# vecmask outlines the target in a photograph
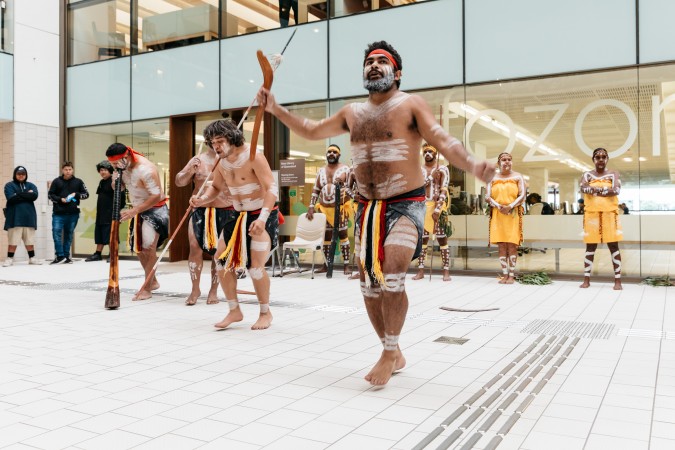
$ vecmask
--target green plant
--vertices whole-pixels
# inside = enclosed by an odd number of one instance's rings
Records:
[[[537,271],[539,272],[523,273],[520,274],[515,277],[516,281],[522,284],[529,285],[547,285],[553,283],[549,276],[545,271]]]
[[[675,285],[668,275],[663,276],[651,276],[644,279],[640,284],[649,285],[654,287],[661,286],[675,286]]]

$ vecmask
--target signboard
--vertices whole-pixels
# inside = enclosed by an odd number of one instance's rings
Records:
[[[280,161],[280,169],[279,173],[280,183],[280,187],[301,186],[305,184],[305,159],[289,159]]]

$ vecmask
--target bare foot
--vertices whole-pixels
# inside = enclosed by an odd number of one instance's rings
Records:
[[[451,281],[451,277],[449,273],[449,270],[444,270],[443,273],[443,281]]]
[[[325,264],[319,269],[315,270],[315,273],[326,273],[327,271],[327,267]]]
[[[507,279],[507,277],[503,276],[501,278],[500,276],[498,283],[501,284],[505,284]]]
[[[620,280],[619,279],[615,279],[615,281],[614,285],[613,290],[622,290],[622,285]]]
[[[136,293],[132,299],[132,301],[138,301],[148,299],[152,297],[152,292],[147,290],[141,290]]]
[[[198,290],[196,291],[192,291],[190,295],[186,300],[185,303],[187,306],[191,306],[196,304],[198,299],[201,294],[202,293]]]
[[[423,268],[420,268],[415,276],[412,277],[413,280],[418,280],[423,279],[425,275],[424,270]]]
[[[243,319],[243,315],[240,308],[238,306],[235,310],[230,310],[228,314],[222,321],[215,324],[214,327],[219,329],[223,329],[229,326],[230,324],[244,320]]]
[[[347,265],[344,265],[343,270],[343,274],[346,275],[351,275],[351,271]]]
[[[258,320],[252,325],[251,329],[254,330],[260,330],[269,328],[271,324],[273,318],[271,312],[267,311],[269,312],[264,313],[260,313]]]
[[[353,274],[348,277],[349,281],[350,280],[360,279],[360,276],[358,272],[357,272]]]
[[[160,288],[160,286],[159,282],[155,279],[153,283],[151,284],[150,291],[154,291]]]
[[[381,386],[387,383],[396,369],[397,363],[397,359],[396,355],[401,351],[383,351],[379,360],[371,370],[364,378],[375,386]]]
[[[515,282],[515,281],[514,277],[510,276],[504,281],[504,284],[514,284]]]
[[[583,283],[578,287],[583,288],[588,288],[590,285],[590,279],[589,277],[585,277]]]
[[[219,302],[217,289],[213,289],[215,290],[210,291],[208,295],[206,304],[208,305],[213,304],[218,304]]]

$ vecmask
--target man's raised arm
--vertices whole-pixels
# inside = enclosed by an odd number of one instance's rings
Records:
[[[460,141],[445,131],[437,122],[429,106],[424,99],[418,96],[412,96],[413,104],[413,111],[419,132],[425,141],[437,148],[440,153],[454,166],[460,169],[470,173],[485,182],[489,182],[494,176],[496,166],[485,161],[479,161],[467,152],[465,148]]]
[[[289,111],[284,107],[276,103],[274,96],[268,89],[261,88],[257,96],[258,104],[266,103],[266,111],[274,115],[291,130],[306,139],[315,140],[323,139],[339,135],[348,131],[344,114],[344,108],[328,118],[317,121],[310,120],[294,114]]]

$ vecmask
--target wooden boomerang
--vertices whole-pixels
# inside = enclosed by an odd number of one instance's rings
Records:
[[[254,161],[257,150],[257,145],[260,128],[265,110],[266,102],[263,101],[259,106],[256,113],[250,146],[250,161]],[[264,79],[262,87],[268,90],[271,89],[272,83],[273,83],[274,71],[271,66],[269,61],[263,54],[261,50],[257,50],[257,58],[263,74],[263,79]]]

